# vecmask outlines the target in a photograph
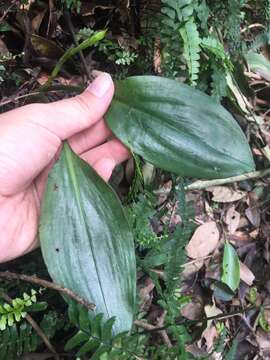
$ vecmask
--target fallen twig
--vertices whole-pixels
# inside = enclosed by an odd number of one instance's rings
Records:
[[[0,272],[0,278],[2,278],[8,280],[19,280],[27,282],[34,284],[57,291],[65,295],[74,300],[85,307],[90,310],[94,310],[96,306],[96,305],[87,301],[79,296],[69,289],[61,286],[61,285],[42,279],[39,278],[35,276],[31,276],[27,275],[14,273],[7,271],[3,272]]]
[[[167,330],[161,330],[159,333],[162,338],[164,343],[168,348],[172,348],[173,347],[170,339],[166,331]],[[167,311],[163,311],[160,317],[158,318],[157,327],[161,327],[164,326],[164,322],[167,314]]]
[[[270,175],[270,168],[266,169],[252,172],[243,174],[241,175],[231,177],[222,179],[217,179],[204,181],[198,180],[200,181],[196,181],[191,184],[186,186],[184,189],[188,191],[193,190],[200,190],[205,189],[212,186],[228,184],[231,183],[236,182],[263,177],[269,175]]]

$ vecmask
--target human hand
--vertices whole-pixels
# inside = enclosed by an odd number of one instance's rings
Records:
[[[109,106],[114,92],[114,87],[111,77],[104,72],[81,94],[75,97],[48,104],[30,104],[0,115],[0,262],[6,262],[30,251],[38,246],[37,234],[42,197],[45,189],[49,171],[56,159],[56,155],[60,149],[62,141],[67,139],[73,150],[87,162],[107,181],[110,177],[115,166],[129,157],[129,151],[116,139],[106,141],[111,134],[102,117]]]

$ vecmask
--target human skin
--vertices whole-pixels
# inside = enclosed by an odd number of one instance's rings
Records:
[[[75,97],[48,104],[30,104],[0,115],[0,262],[5,262],[27,253],[38,246],[38,228],[40,209],[49,171],[53,165],[61,149],[62,141],[67,140],[74,151],[95,169],[99,175],[108,181],[115,166],[129,158],[129,153],[122,143],[116,139],[106,140],[112,136],[104,121],[103,116],[108,108],[114,92],[114,87],[111,77],[105,73],[101,73],[83,93]]]

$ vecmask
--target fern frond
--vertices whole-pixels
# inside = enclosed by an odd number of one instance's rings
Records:
[[[186,60],[188,68],[189,73],[189,77],[191,85],[196,85],[198,77],[199,69],[200,65],[199,61],[200,57],[200,45],[201,41],[194,18],[190,18],[180,29],[179,31],[184,43],[184,52],[183,54]]]
[[[194,230],[194,226],[189,220],[193,215],[193,209],[190,205],[186,203],[184,185],[180,182],[179,189],[177,192],[178,202],[178,211],[181,217],[182,222],[177,227],[173,235],[174,240],[175,239],[174,243],[169,252],[168,257],[167,264],[165,265],[166,287],[166,291],[169,295],[173,295],[175,291],[179,288],[180,284],[181,274],[182,270],[181,268],[184,263],[186,259],[185,247],[192,234]]]
[[[33,288],[31,291],[31,295],[24,293],[22,298],[16,298],[12,300],[11,304],[6,303],[0,304],[0,331],[1,331],[5,330],[7,326],[13,326],[14,323],[19,321],[26,316],[27,312],[33,304],[37,302],[36,296],[36,292]]]
[[[15,324],[10,327],[7,327],[4,331],[0,332],[0,360],[12,360],[22,355],[22,354],[34,352],[40,344],[41,340],[37,334],[33,330],[31,326],[26,322],[22,322],[18,328]]]
[[[147,197],[140,194],[138,201],[133,203],[128,209],[128,217],[135,241],[142,249],[152,248],[153,247],[157,247],[160,239],[155,233],[152,228],[150,221],[150,219],[154,216],[155,212],[154,208],[148,200]]]
[[[194,7],[196,14],[197,17],[200,21],[200,27],[207,32],[208,32],[208,21],[210,13],[210,9],[205,0],[202,0],[198,2],[195,2],[195,6]]]
[[[69,315],[70,319],[80,330],[66,343],[65,348],[66,351],[76,349],[77,356],[87,355],[87,358],[92,360],[99,359],[115,359],[128,360],[137,358],[135,352],[138,353],[138,345],[140,341],[138,338],[139,334],[134,334],[130,336],[126,333],[122,333],[115,336],[112,333],[112,329],[115,319],[116,318],[111,318],[104,323],[102,314],[99,314],[94,317],[88,311],[88,310],[73,302],[70,302],[69,309]]]
[[[269,45],[270,43],[270,27],[268,30],[261,33],[257,35],[251,44],[247,47],[247,51],[248,51],[252,50],[255,51],[266,45]]]
[[[211,92],[212,97],[213,97],[219,102],[220,102],[222,98],[227,96],[228,92],[227,91],[228,87],[227,86],[226,73],[223,68],[213,63],[211,66],[212,72]]]
[[[228,42],[229,40],[230,49],[233,54],[237,54],[241,52],[242,47],[241,36],[241,23],[243,19],[243,15],[241,11],[242,5],[246,2],[242,0],[228,0],[227,15],[227,27],[228,31],[227,36]]]
[[[231,71],[233,71],[233,65],[230,59],[230,55],[226,53],[223,45],[219,40],[212,36],[208,36],[208,37],[203,38],[201,42],[201,47],[207,51],[209,55],[213,55],[215,57],[215,61],[219,61],[221,66],[222,67],[226,70]]]

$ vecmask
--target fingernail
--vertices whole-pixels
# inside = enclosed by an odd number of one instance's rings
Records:
[[[91,92],[94,95],[99,98],[102,98],[107,92],[112,85],[112,80],[111,76],[107,73],[103,73],[97,77],[88,87],[87,90]]]

